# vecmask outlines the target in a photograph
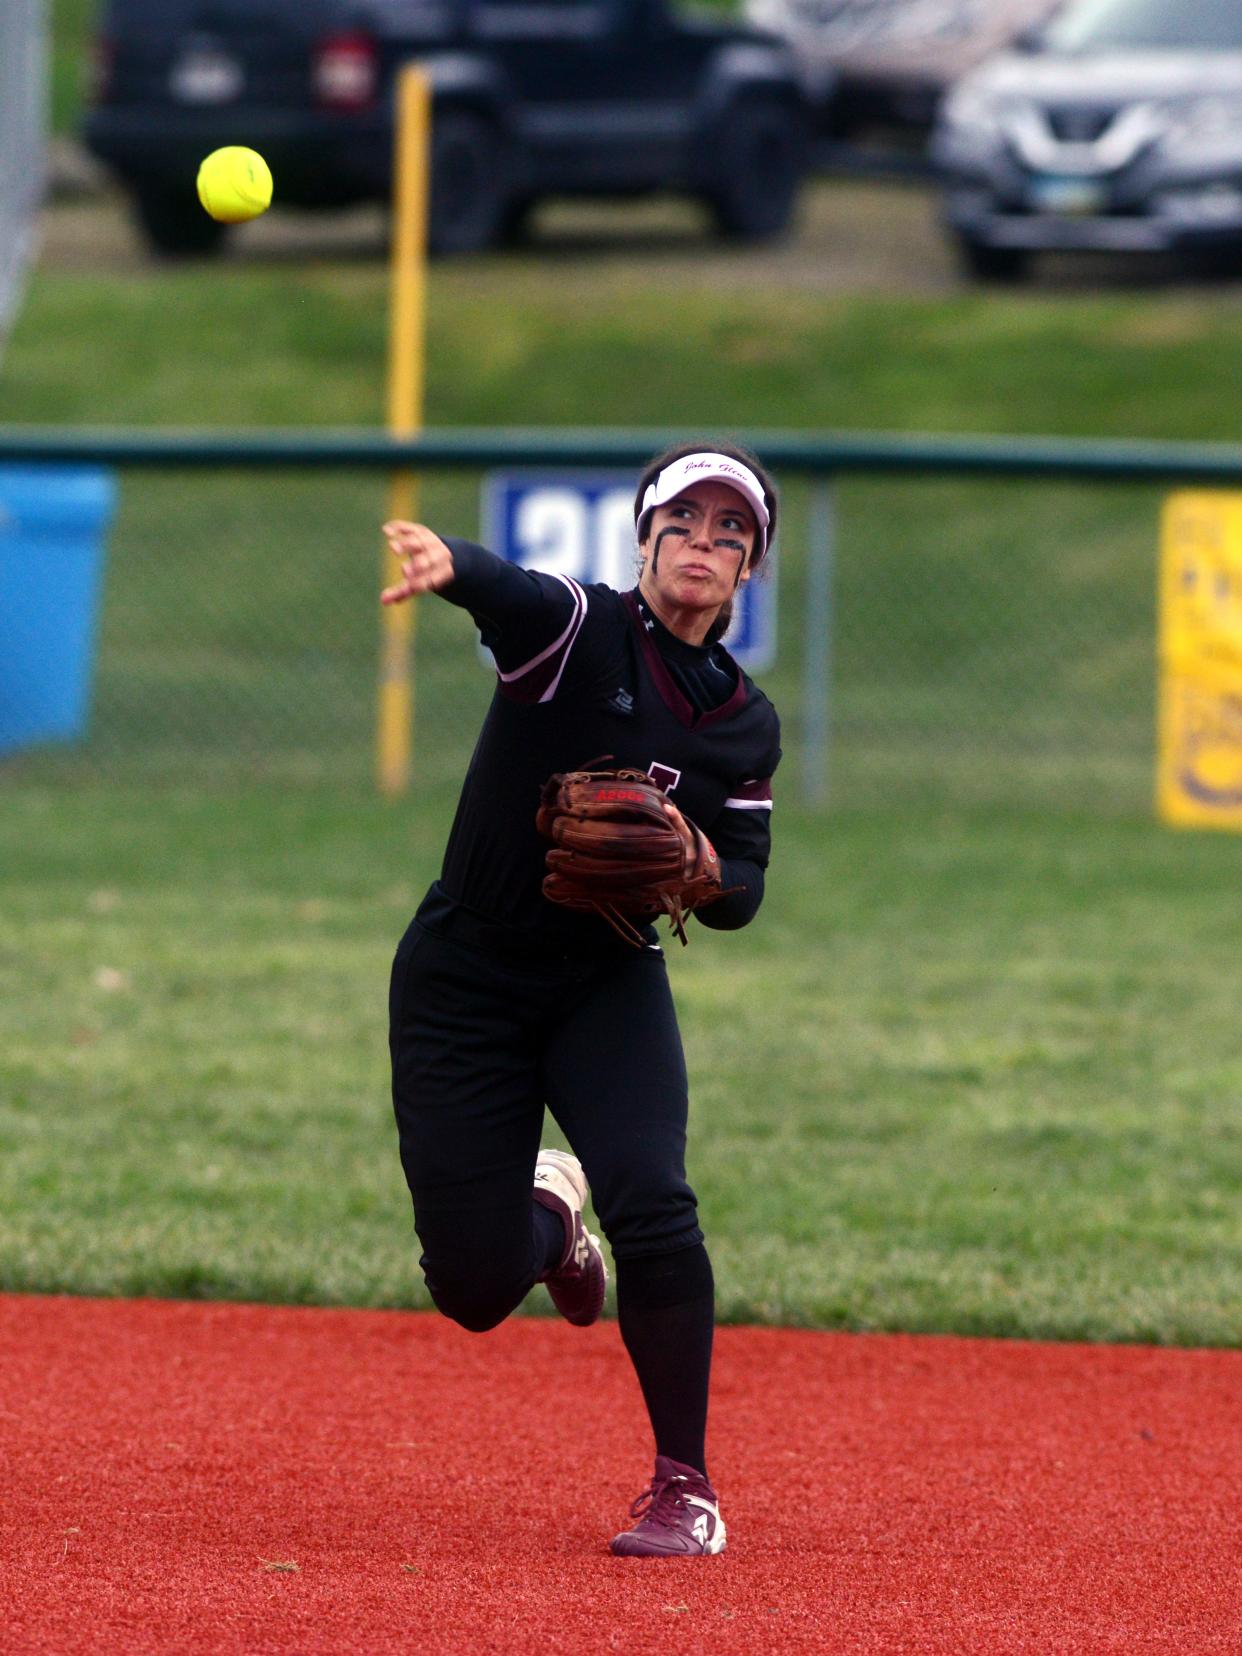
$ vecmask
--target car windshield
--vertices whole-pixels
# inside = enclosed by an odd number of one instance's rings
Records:
[[[1163,49],[1168,50],[1224,49],[1242,50],[1242,0],[1079,0],[1047,26],[1042,42],[1054,52]]]

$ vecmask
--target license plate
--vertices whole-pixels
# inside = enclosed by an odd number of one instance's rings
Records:
[[[169,78],[171,95],[180,102],[201,105],[221,104],[233,101],[240,96],[244,83],[243,68],[235,59],[222,52],[204,48],[186,50],[175,65]]]
[[[1044,177],[1033,179],[1027,189],[1030,206],[1037,211],[1070,216],[1089,216],[1102,212],[1106,204],[1106,194],[1104,186],[1096,180],[1070,177]]]

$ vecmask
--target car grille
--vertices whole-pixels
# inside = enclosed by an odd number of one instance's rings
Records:
[[[1113,122],[1119,112],[1115,105],[1100,106],[1072,105],[1046,108],[1045,115],[1051,131],[1059,141],[1067,143],[1092,143],[1099,139]]]

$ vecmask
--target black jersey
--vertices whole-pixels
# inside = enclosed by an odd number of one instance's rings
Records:
[[[469,542],[451,538],[455,579],[440,595],[470,612],[497,665],[497,686],[466,775],[439,881],[448,898],[493,921],[535,930],[551,938],[589,943],[612,935],[604,921],[551,905],[541,892],[548,844],[533,826],[542,784],[551,773],[601,764],[638,768],[659,781],[677,806],[707,833],[722,860],[725,886],[741,889],[703,910],[703,923],[725,929],[746,923],[759,905],[770,846],[771,780],[781,755],[776,710],[721,646],[692,646],[669,632],[646,610],[638,595],[518,567]]]

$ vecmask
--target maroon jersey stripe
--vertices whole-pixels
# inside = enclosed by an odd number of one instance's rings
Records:
[[[635,594],[631,591],[621,595],[639,638],[646,664],[662,700],[683,726],[694,729],[702,729],[739,711],[746,704],[747,692],[744,678],[739,670],[736,687],[728,699],[718,707],[699,715],[678,688],[645,624]]]
[[[746,781],[735,785],[732,793],[724,802],[724,806],[741,809],[772,809],[772,791],[771,778]]]

